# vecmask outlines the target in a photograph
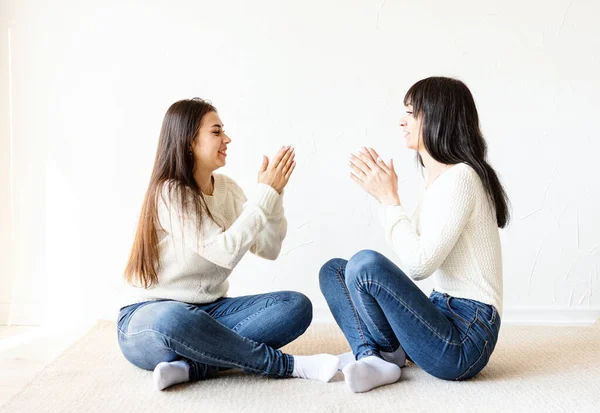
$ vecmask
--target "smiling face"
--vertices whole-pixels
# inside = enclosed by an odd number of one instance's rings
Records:
[[[194,154],[196,164],[198,168],[210,173],[217,169],[226,166],[227,146],[232,140],[224,133],[223,124],[220,118],[216,112],[208,112],[202,119],[198,132],[192,143],[192,150]]]
[[[413,112],[413,107],[410,103],[405,106],[405,114],[401,117],[400,125],[403,129],[403,132],[407,148],[415,150],[419,150],[419,148],[423,148],[422,125],[423,117],[417,118]]]

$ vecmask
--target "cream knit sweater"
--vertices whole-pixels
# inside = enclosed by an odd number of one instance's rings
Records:
[[[495,306],[498,311],[502,313],[502,295],[503,291],[501,247],[495,212],[487,197],[481,181],[476,172],[467,164],[457,164],[446,171],[425,191],[420,202],[413,215],[409,217],[403,206],[389,206],[382,208],[381,217],[388,241],[399,257],[402,264],[402,270],[412,279],[417,281],[434,275],[435,290],[456,297],[472,299]]]
[[[200,234],[197,230],[197,216],[182,213],[175,190],[172,192],[173,202],[169,202],[168,185],[163,185],[158,205],[159,220],[163,230],[158,232],[159,263],[158,283],[146,289],[131,286],[127,286],[122,301],[122,306],[144,301],[160,299],[168,299],[197,304],[212,302],[226,295],[229,286],[228,278],[232,271],[248,250],[258,256],[272,260],[277,258],[287,231],[287,222],[284,216],[282,195],[268,185],[258,184],[247,199],[243,191],[231,178],[218,174],[214,174],[214,191],[212,196],[204,196],[213,219],[205,215],[202,220]]]

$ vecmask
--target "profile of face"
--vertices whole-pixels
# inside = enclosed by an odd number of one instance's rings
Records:
[[[223,124],[217,113],[212,111],[205,114],[202,119],[199,130],[192,143],[192,149],[197,167],[201,168],[206,171],[211,172],[226,165],[227,150],[227,146],[231,141],[223,129]]]
[[[403,132],[407,148],[415,150],[419,150],[419,148],[424,148],[423,144],[422,129],[422,117],[417,118],[413,112],[413,106],[409,104],[405,106],[405,112],[400,121],[400,125],[403,129]]]

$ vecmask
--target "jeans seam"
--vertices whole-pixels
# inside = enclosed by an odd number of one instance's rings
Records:
[[[446,305],[448,309],[454,317],[458,318],[466,324],[467,324],[467,329],[464,334],[464,336],[461,340],[460,344],[462,345],[469,337],[469,333],[474,325],[475,325],[478,319],[479,310],[480,309],[476,307],[476,312],[474,320],[470,322],[463,318],[453,311],[450,305],[450,300],[454,297],[448,296],[447,298]]]
[[[151,332],[170,339],[189,350],[204,357],[208,358],[214,361],[228,363],[237,367],[257,373],[261,373],[265,371],[255,369],[250,367],[231,360],[215,356],[196,350],[184,343],[169,335],[151,328],[141,330],[135,333],[123,333],[128,337],[135,336],[147,332]],[[210,363],[196,361],[192,360],[193,361],[201,363],[210,365]]]
[[[477,314],[476,321],[481,327],[485,329],[488,334],[489,332],[490,339],[494,340],[495,336],[492,331],[489,327],[484,324],[486,323],[478,318],[478,312]]]
[[[360,319],[358,313],[352,300],[344,280],[341,276],[340,272],[343,267],[338,267],[335,271],[337,277],[340,284],[353,311],[354,316],[359,333],[364,345],[369,345],[364,336],[364,333],[360,324]]]
[[[486,350],[488,346],[488,342],[486,339],[483,350],[481,354],[475,362],[462,374],[458,377],[457,376],[456,381],[459,381],[472,370],[473,366],[477,365],[480,361],[482,357],[486,354]]]
[[[249,316],[242,320],[231,329],[236,332],[237,332],[237,328],[238,329],[246,322],[254,318],[264,311],[274,306],[283,302],[283,301],[276,300],[275,302],[266,307],[262,308]]]
[[[360,284],[364,283],[367,284],[373,284],[377,285],[384,290],[402,304],[406,310],[407,310],[424,325],[428,329],[441,340],[450,345],[456,346],[460,346],[463,344],[464,340],[460,342],[456,342],[450,341],[442,336],[425,320],[416,313],[399,297],[383,285],[375,281],[359,281]]]
[[[363,300],[359,296],[359,300],[363,310],[366,316],[368,317],[371,324],[377,331],[381,337],[385,340],[387,347],[387,349],[393,348],[393,347],[385,336],[378,327],[377,323],[376,323],[370,315],[366,308]]]
[[[496,319],[497,313],[497,312],[496,308],[494,306],[490,306],[492,307],[492,316],[490,320],[489,319],[489,324],[493,325]]]
[[[216,319],[230,315],[247,309],[256,303],[256,301],[251,302],[247,302],[242,306],[233,310],[218,312],[220,311],[211,312],[208,314],[212,317]],[[264,308],[267,308],[276,303],[281,299],[277,293],[269,293],[265,295],[267,300],[272,298],[275,302]]]

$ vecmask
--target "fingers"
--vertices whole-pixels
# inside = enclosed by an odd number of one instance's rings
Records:
[[[286,155],[282,161],[279,166],[279,171],[282,175],[283,181],[283,186],[285,187],[289,180],[296,165],[295,158],[294,148],[290,148],[292,149]]]
[[[360,152],[361,158],[362,159],[373,169],[375,169],[374,167],[376,164],[376,158],[379,156],[373,151],[374,152],[376,156],[375,156],[370,152],[369,148],[363,147],[362,147]]]
[[[279,165],[279,168],[281,168],[281,172],[285,175],[288,171],[295,159],[295,155],[294,148],[291,148],[286,154]]]
[[[368,166],[363,158],[367,158],[364,155],[362,158],[354,154],[350,154],[350,166],[354,166],[366,174],[370,172],[373,169]]]
[[[376,161],[379,157],[378,153],[372,148],[367,147],[363,147],[363,151],[366,151],[371,157],[373,161]]]
[[[379,157],[377,157],[376,160],[377,163],[384,172],[389,175],[393,172],[392,171],[384,161]]]
[[[280,164],[286,155],[288,155],[291,148],[290,146],[283,146],[280,150],[275,156],[271,164],[271,168],[274,169],[278,168]]]
[[[362,186],[364,182],[357,176],[353,173],[351,171],[350,176],[353,181],[360,185],[362,188]]]
[[[389,163],[384,162],[376,151],[372,148],[368,147],[363,147],[363,153],[364,151],[368,152],[372,159],[375,163],[378,166],[385,172],[389,175],[390,174],[395,174],[395,169],[394,171],[392,160],[390,159]]]
[[[286,182],[290,180],[289,179],[291,176],[295,168],[296,164],[296,163],[294,160],[291,164],[290,168],[288,170],[285,174],[285,178]]]
[[[260,172],[265,172],[268,166],[269,161],[267,157],[268,156],[263,155],[263,160],[262,164],[260,168]]]
[[[360,178],[362,182],[365,179],[367,174],[353,163],[350,160],[349,165],[351,169],[351,173],[355,176]]]
[[[395,170],[393,163],[393,159],[389,159],[391,160],[386,165],[395,176],[395,173],[396,175]]]
[[[368,152],[375,164],[385,172],[390,175],[391,171],[391,170],[381,158],[377,152],[372,148],[363,148],[363,152],[364,151]]]
[[[369,153],[372,159],[378,166],[382,167],[386,166],[385,164],[379,155],[374,149],[369,147],[362,148],[365,150]]]
[[[366,165],[367,165],[370,170],[375,170],[379,169],[375,161],[375,159],[373,159],[371,155],[366,148],[362,148],[360,152],[358,154],[358,158]]]

